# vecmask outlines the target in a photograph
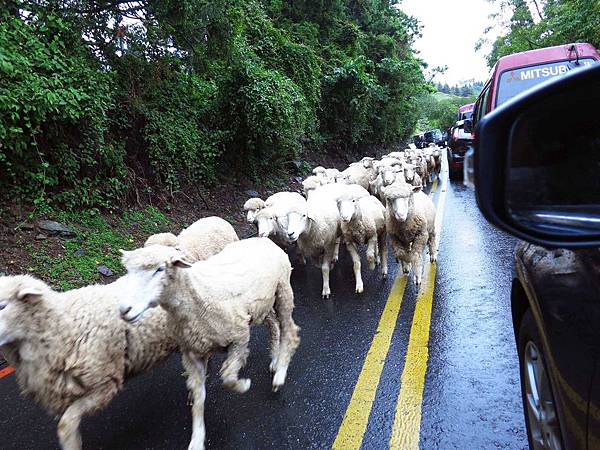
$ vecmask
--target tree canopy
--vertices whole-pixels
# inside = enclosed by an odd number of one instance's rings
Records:
[[[41,203],[58,202],[70,207],[107,206],[130,195],[136,182],[175,190],[187,183],[214,182],[219,167],[253,176],[282,165],[308,148],[318,152],[335,146],[349,151],[369,145],[397,143],[409,137],[417,121],[417,97],[427,89],[422,72],[423,65],[411,47],[420,30],[417,22],[397,9],[394,1],[328,0],[12,0],[0,13],[0,167],[0,193]]]
[[[492,67],[500,57],[514,53],[551,46],[574,42],[587,42],[600,49],[600,0],[489,0],[501,5],[502,9],[507,12],[508,21],[500,24],[504,30],[498,38],[493,42],[492,49],[487,58],[488,66]],[[492,17],[494,21],[499,20],[501,14]],[[489,31],[494,28],[490,26]]]

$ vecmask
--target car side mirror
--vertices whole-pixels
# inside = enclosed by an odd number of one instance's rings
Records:
[[[473,124],[472,119],[465,119],[464,121],[463,128],[465,133],[472,133],[473,129]]]
[[[486,219],[513,235],[533,243],[549,247],[579,248],[600,246],[600,114],[600,63],[587,68],[577,69],[563,77],[546,82],[506,103],[480,121],[477,128],[475,147],[475,184],[478,204]]]

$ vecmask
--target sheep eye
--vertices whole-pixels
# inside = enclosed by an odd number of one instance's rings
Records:
[[[302,214],[304,215],[301,217],[306,218],[306,214]]]
[[[164,271],[165,269],[165,267],[161,266],[162,267],[158,267],[155,272],[154,275],[158,274],[159,273]]]
[[[1,311],[6,308],[7,304],[8,303],[0,303],[0,311]]]

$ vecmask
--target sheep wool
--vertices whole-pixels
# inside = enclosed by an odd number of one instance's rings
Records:
[[[81,449],[79,424],[82,417],[96,412],[105,407],[122,388],[126,378],[154,367],[177,349],[176,342],[167,325],[165,312],[158,310],[152,312],[143,323],[129,324],[119,319],[118,303],[125,290],[121,279],[107,285],[94,285],[64,292],[56,292],[43,282],[27,275],[0,277],[0,297],[9,303],[0,316],[0,349],[16,369],[16,378],[22,394],[40,404],[52,415],[61,416],[58,425],[58,436],[62,449]]]

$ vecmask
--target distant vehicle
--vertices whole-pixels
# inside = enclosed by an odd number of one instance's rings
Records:
[[[418,135],[413,136],[413,142],[417,148],[423,148],[426,146],[425,141],[424,135],[422,134]]]
[[[424,146],[426,146],[431,143],[442,146],[444,145],[443,133],[438,129],[427,130],[423,135],[424,137]]]
[[[463,105],[459,108],[457,120],[459,121],[467,119],[471,119],[473,114],[475,103],[469,103],[464,105]]]
[[[511,292],[512,317],[519,359],[522,396],[530,448],[534,450],[551,449],[598,449],[600,432],[600,305],[600,184],[597,174],[600,163],[600,124],[596,118],[600,99],[600,63],[578,70],[570,70],[600,59],[598,52],[588,44],[570,44],[501,58],[478,101],[475,114],[478,124],[475,134],[475,182],[478,205],[486,219],[498,227],[528,242],[519,244],[515,254],[516,273]],[[572,73],[531,89],[529,78],[518,79],[526,74],[541,78],[548,73]],[[516,93],[515,85],[525,91],[516,99],[509,101]]]

